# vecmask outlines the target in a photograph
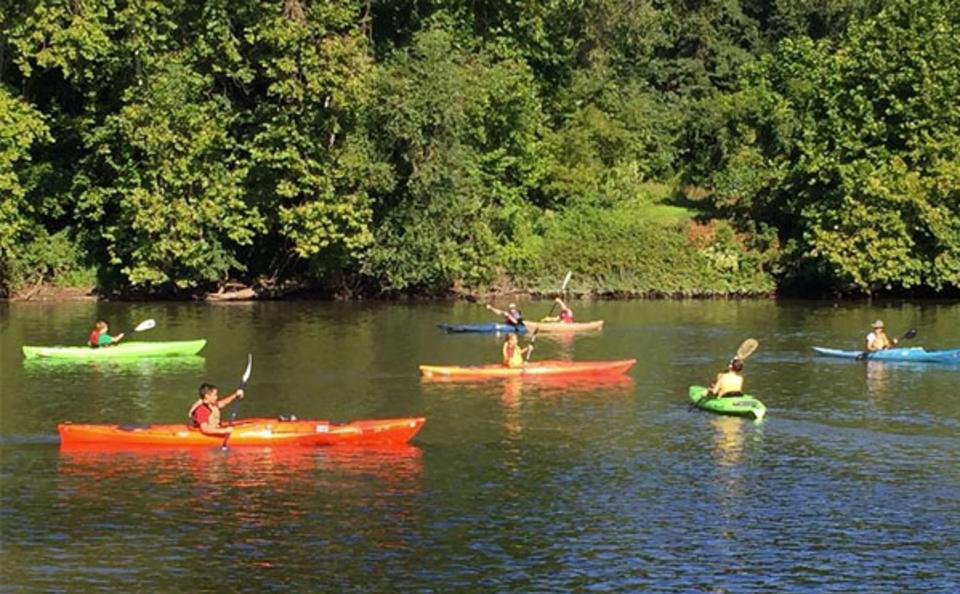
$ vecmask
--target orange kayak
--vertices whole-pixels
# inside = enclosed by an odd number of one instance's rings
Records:
[[[420,430],[425,421],[424,417],[413,417],[355,421],[344,423],[336,423],[326,420],[280,420],[272,418],[253,418],[235,421],[229,425],[233,430],[229,439],[229,446],[250,445],[269,445],[282,446],[385,445],[406,443]],[[224,442],[224,436],[207,435],[185,424],[125,425],[103,425],[73,424],[68,422],[58,425],[62,447],[83,444],[99,444],[115,446],[218,446]]]
[[[518,368],[511,368],[496,364],[472,366],[453,366],[419,365],[421,375],[427,378],[447,377],[454,378],[483,378],[529,376],[579,376],[623,374],[636,363],[636,358],[626,360],[598,361],[581,361],[577,362],[549,360],[528,363]]]

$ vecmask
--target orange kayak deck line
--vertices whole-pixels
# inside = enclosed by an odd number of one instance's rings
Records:
[[[523,367],[511,368],[498,364],[471,366],[457,366],[419,365],[421,375],[428,378],[439,377],[472,377],[476,378],[491,377],[546,376],[557,376],[564,375],[575,376],[623,374],[637,362],[635,358],[625,360],[597,361],[564,361],[548,360],[527,363]]]
[[[270,418],[254,418],[235,421],[229,425],[233,429],[228,442],[230,446],[252,445],[303,446],[365,445],[385,445],[406,443],[420,430],[425,422],[424,417],[410,417],[355,421],[343,423],[311,419],[289,421]],[[224,439],[223,435],[208,435],[185,424],[117,425],[74,424],[68,422],[57,425],[62,446],[82,444],[97,444],[119,446],[220,446]]]

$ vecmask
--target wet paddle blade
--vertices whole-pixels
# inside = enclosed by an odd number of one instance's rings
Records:
[[[565,277],[561,287],[561,293],[565,291],[572,277],[572,271],[568,271]]]
[[[134,332],[139,332],[151,329],[155,327],[156,323],[154,319],[147,319],[142,322],[135,327]]]
[[[910,339],[914,338],[917,334],[917,330],[915,328],[909,330],[902,336],[900,340]]]
[[[464,296],[465,300],[471,303],[479,303],[479,299],[474,295],[470,294]]]
[[[753,353],[757,349],[759,345],[758,341],[752,338],[749,338],[743,342],[737,350],[736,357],[742,361],[743,361]]]
[[[245,386],[250,378],[252,371],[252,354],[248,354],[248,361],[247,366],[242,378],[241,386]]]

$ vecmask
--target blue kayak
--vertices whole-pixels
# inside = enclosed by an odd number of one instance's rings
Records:
[[[929,351],[919,347],[912,348],[894,348],[866,353],[865,360],[920,362],[960,363],[960,349],[939,350]],[[816,347],[812,348],[818,355],[855,359],[863,355],[865,351],[855,350],[845,350]]]
[[[438,327],[448,333],[506,333],[515,332],[521,334],[528,332],[526,326],[514,326],[510,324],[500,323],[486,323],[484,324],[437,324]]]

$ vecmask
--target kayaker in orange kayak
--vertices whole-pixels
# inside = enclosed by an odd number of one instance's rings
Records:
[[[517,327],[524,326],[523,318],[522,314],[515,303],[510,303],[507,310],[501,310],[489,304],[485,305],[487,309],[503,317],[506,323]]]
[[[220,427],[220,410],[238,398],[243,398],[244,393],[243,389],[238,389],[232,394],[222,399],[218,399],[218,388],[211,384],[203,383],[199,388],[199,400],[192,405],[188,413],[195,427],[199,428],[204,434],[215,435],[225,435],[231,433],[231,427]]]
[[[554,299],[556,303],[560,308],[560,312],[558,316],[548,316],[541,319],[541,322],[552,323],[558,322],[561,323],[574,323],[575,321],[573,310],[558,297]]]
[[[726,371],[718,374],[714,383],[708,388],[708,392],[711,396],[717,397],[743,395],[744,376],[742,375],[743,363],[739,358],[734,358],[730,362]]]
[[[509,333],[504,341],[502,351],[502,362],[503,366],[513,368],[523,367],[525,360],[526,353],[533,347],[528,346],[521,348],[518,343],[518,335],[514,333]]]
[[[108,334],[108,324],[104,321],[98,321],[88,337],[88,345],[94,348],[105,347],[109,346],[118,342],[124,337],[123,333],[116,336],[112,336]]]
[[[897,339],[890,339],[885,333],[883,321],[878,319],[872,325],[872,331],[866,336],[865,343],[865,350],[872,352],[890,348],[898,343]]]

